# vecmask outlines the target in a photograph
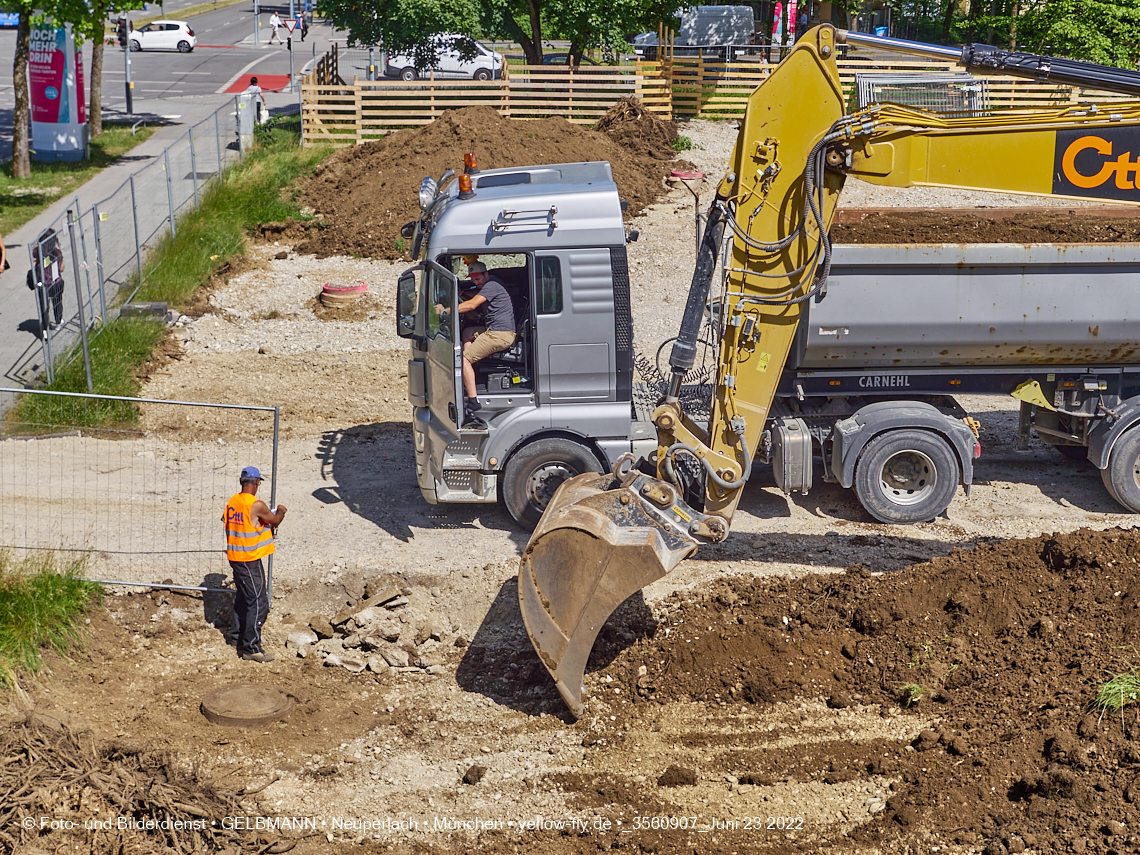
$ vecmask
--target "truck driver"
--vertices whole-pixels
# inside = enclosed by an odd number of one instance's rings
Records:
[[[513,301],[503,285],[491,278],[484,263],[477,261],[470,263],[468,274],[475,288],[473,295],[459,303],[457,311],[460,316],[463,354],[462,370],[465,395],[464,430],[486,430],[486,423],[474,414],[481,408],[477,396],[474,363],[491,355],[507,349],[515,342],[516,334]],[[462,315],[483,307],[485,324],[463,325]]]

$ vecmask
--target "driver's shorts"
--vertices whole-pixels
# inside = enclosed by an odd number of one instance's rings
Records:
[[[463,356],[468,362],[473,364],[493,354],[507,349],[513,344],[516,338],[516,333],[512,331],[506,331],[488,330],[484,328],[474,328],[474,333],[470,343],[463,351]]]

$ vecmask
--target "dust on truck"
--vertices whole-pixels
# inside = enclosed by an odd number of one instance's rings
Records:
[[[397,331],[413,345],[408,372],[418,486],[428,503],[503,501],[511,514],[524,528],[533,528],[557,487],[571,475],[609,470],[623,453],[648,454],[657,446],[652,422],[635,418],[632,396],[634,357],[626,240],[621,204],[608,162],[588,162],[489,170],[425,180],[420,195],[422,218],[406,234],[413,239],[413,257],[424,259],[398,279]],[[511,296],[518,336],[512,347],[475,363],[480,418],[488,425],[486,431],[465,431],[460,332],[454,322],[462,277],[477,257]]]

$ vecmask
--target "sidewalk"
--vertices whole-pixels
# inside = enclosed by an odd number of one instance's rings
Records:
[[[134,173],[162,155],[163,151],[182,136],[188,128],[206,119],[222,106],[235,98],[231,93],[217,95],[146,101],[150,112],[134,114],[129,118],[160,126],[154,135],[98,174],[72,195],[59,200],[27,224],[3,238],[11,270],[0,274],[0,370],[0,386],[24,386],[30,373],[42,371],[41,343],[38,337],[38,313],[34,294],[26,288],[25,276],[29,266],[29,246],[43,230],[79,201],[77,213],[113,195]],[[271,114],[296,111],[298,100],[296,92],[265,92],[265,98]],[[104,119],[120,119],[119,113],[109,110],[104,113]]]

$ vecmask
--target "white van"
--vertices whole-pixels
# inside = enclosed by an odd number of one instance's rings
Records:
[[[454,43],[466,37],[453,33],[442,33],[432,37],[436,50],[437,61],[435,69],[425,69],[421,72],[417,71],[413,57],[406,54],[384,54],[384,75],[390,77],[396,77],[409,81],[434,73],[436,77],[465,78],[483,81],[502,78],[503,58],[501,54],[489,50],[476,42],[476,56],[469,60],[462,60]]]
[[[675,46],[735,46],[751,44],[755,28],[754,10],[750,6],[724,5],[687,7],[680,10],[674,22],[676,29]],[[657,45],[657,32],[647,32],[635,36],[631,41],[637,53],[642,54],[642,47]]]

